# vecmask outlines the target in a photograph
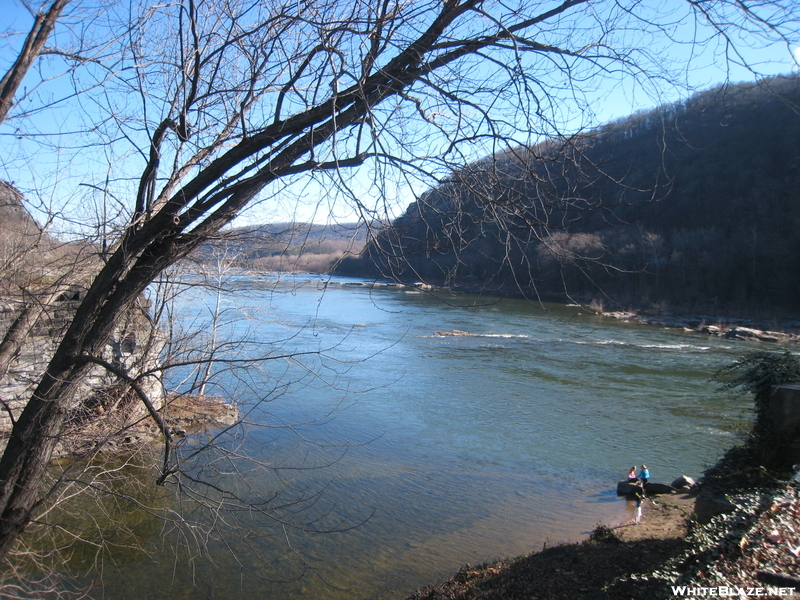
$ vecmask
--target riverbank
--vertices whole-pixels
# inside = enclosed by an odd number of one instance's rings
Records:
[[[746,491],[732,492],[729,497],[736,509],[713,518],[707,525],[697,523],[694,517],[695,496],[685,494],[654,498],[645,507],[641,525],[613,524],[599,526],[586,541],[543,549],[529,555],[474,567],[468,565],[444,583],[423,589],[406,600],[608,600],[671,598],[685,595],[723,595],[718,592],[723,588],[736,597],[757,595],[762,598],[800,597],[800,484],[797,475],[791,481],[762,483]],[[754,593],[737,596],[730,589],[753,590]]]
[[[633,598],[652,598],[665,588],[661,580],[638,579],[684,553],[687,546],[685,541],[694,504],[694,497],[682,493],[649,499],[645,502],[642,521],[638,526],[625,522],[600,525],[587,540],[579,543],[561,544],[520,557],[478,566],[467,565],[448,581],[423,589],[406,600],[484,600],[547,599],[594,600],[598,598],[613,600],[629,600]]]

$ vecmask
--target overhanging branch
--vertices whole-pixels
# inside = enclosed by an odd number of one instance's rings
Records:
[[[87,354],[83,354],[82,359],[86,362],[92,363],[102,367],[126,383],[137,395],[145,406],[152,419],[154,420],[165,439],[165,446],[162,470],[161,475],[157,481],[157,485],[163,485],[168,477],[173,471],[169,466],[170,455],[173,439],[168,427],[136,379],[130,377],[124,370],[117,367],[101,358]]]

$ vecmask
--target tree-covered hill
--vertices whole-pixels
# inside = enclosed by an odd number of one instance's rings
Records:
[[[793,76],[767,79],[756,85],[724,85],[695,95],[682,102],[639,113],[567,139],[551,140],[529,148],[517,147],[470,164],[411,204],[405,213],[367,245],[361,257],[345,260],[338,272],[345,274],[380,276],[491,291],[521,290],[546,299],[601,299],[606,303],[704,308],[796,311],[800,304],[800,78]]]

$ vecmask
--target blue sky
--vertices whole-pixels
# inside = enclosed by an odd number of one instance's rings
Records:
[[[92,96],[66,101],[27,120],[12,120],[0,127],[0,142],[5,160],[0,168],[0,178],[14,182],[27,193],[32,204],[65,217],[63,229],[80,228],[91,215],[123,213],[125,200],[102,202],[92,190],[102,183],[103,172],[112,178],[136,177],[135,169],[128,174],[112,168],[119,164],[141,164],[141,158],[132,154],[121,156],[101,147],[80,147],[86,137],[77,133],[91,122]],[[555,105],[562,130],[577,130],[683,98],[696,90],[705,89],[726,80],[735,82],[753,80],[754,73],[724,56],[725,47],[716,42],[706,42],[709,32],[677,25],[669,32],[673,41],[651,40],[633,29],[625,33],[650,53],[648,60],[670,62],[676,81],[668,85],[658,81],[645,82],[645,86],[634,84],[630,77],[620,73],[608,73],[599,85],[595,79],[581,87],[583,110]],[[357,215],[332,192],[324,181],[298,182],[288,193],[263,204],[244,215],[239,222],[260,222],[294,220],[322,222],[354,220]],[[375,183],[368,168],[349,176],[348,183],[356,192],[380,204],[379,195],[386,196],[389,215],[396,216],[428,183],[388,182]],[[744,59],[762,75],[789,73],[796,69],[800,52],[797,45],[773,44],[754,38],[747,41]],[[19,0],[0,0],[9,30],[27,31],[32,18]],[[40,99],[53,100],[69,95],[70,81],[67,77],[43,84]],[[21,41],[21,36],[0,38],[0,69],[5,71]],[[681,0],[653,3],[660,15],[676,10],[676,18],[687,4]],[[481,158],[491,149],[476,143],[463,151],[465,160]],[[59,71],[61,62],[48,58],[43,61],[39,72],[46,76]],[[25,83],[34,86],[39,73],[33,73]],[[101,94],[103,89],[95,89],[89,94]],[[93,7],[84,2],[88,15]],[[601,10],[604,2],[594,2]],[[120,97],[111,101],[126,102]]]

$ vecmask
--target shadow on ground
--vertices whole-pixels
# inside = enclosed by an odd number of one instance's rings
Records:
[[[557,546],[523,557],[477,567],[465,567],[449,581],[417,592],[408,600],[551,600],[622,600],[669,597],[668,585],[661,581],[632,579],[630,575],[645,574],[661,566],[670,558],[679,554],[685,547],[683,540],[678,538],[622,542],[611,533],[577,544]]]

